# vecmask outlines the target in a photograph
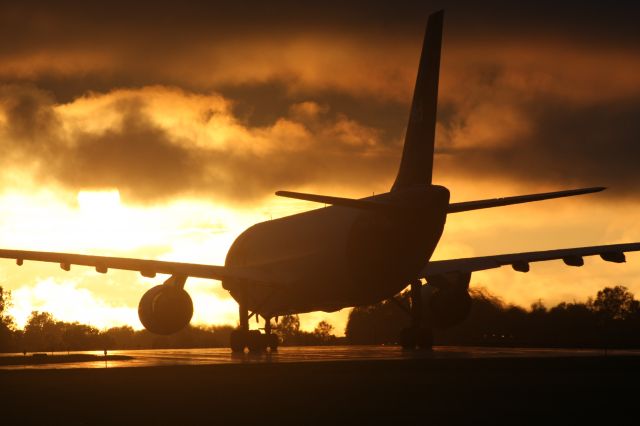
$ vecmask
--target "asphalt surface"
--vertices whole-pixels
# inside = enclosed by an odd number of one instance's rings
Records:
[[[441,359],[520,358],[581,357],[597,357],[636,356],[640,357],[640,350],[618,350],[614,351],[569,349],[509,348],[475,347],[435,347],[433,351],[405,351],[396,346],[318,346],[314,347],[282,347],[275,353],[268,353],[256,355],[246,353],[242,355],[232,354],[228,348],[136,350],[108,351],[108,356],[123,356],[131,358],[126,360],[104,360],[101,356],[103,351],[81,352],[71,352],[71,354],[87,354],[98,356],[97,360],[89,361],[48,364],[40,360],[32,365],[28,365],[28,354],[25,364],[0,366],[0,369],[60,369],[83,368],[112,368],[231,364],[264,364],[281,363],[386,360]],[[22,358],[22,354],[5,354],[0,356],[9,356]]]
[[[277,354],[257,356],[232,356],[228,350],[144,351],[124,351],[135,358],[129,361],[98,363],[28,367],[0,370],[0,425],[85,425],[108,424],[127,425],[284,424],[307,425],[415,424],[438,425],[463,424],[531,424],[540,425],[637,424],[637,389],[640,382],[640,356],[635,352],[575,351],[480,348],[436,348],[432,353],[404,352],[397,348],[364,347],[283,348]]]

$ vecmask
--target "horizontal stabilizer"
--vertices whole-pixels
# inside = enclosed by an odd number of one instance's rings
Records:
[[[396,206],[394,206],[373,201],[330,196],[286,191],[278,191],[274,194],[278,196],[303,200],[352,208],[366,210],[381,212],[390,212],[399,210]]]
[[[592,188],[587,188],[571,190],[544,193],[518,196],[473,201],[456,203],[449,204],[448,213],[454,213],[480,209],[497,207],[517,204],[544,200],[572,196],[593,193],[603,191],[606,187],[594,187]]]

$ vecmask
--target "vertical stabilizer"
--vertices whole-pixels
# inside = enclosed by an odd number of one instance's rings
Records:
[[[400,168],[395,182],[392,191],[419,185],[430,185],[432,181],[432,174],[437,105],[441,45],[444,11],[439,11],[429,16],[422,50],[409,121],[406,134]]]

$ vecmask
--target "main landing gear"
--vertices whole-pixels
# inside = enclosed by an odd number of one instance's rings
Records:
[[[271,353],[277,351],[279,341],[277,335],[271,332],[270,322],[270,318],[265,318],[266,323],[264,334],[257,330],[246,330],[241,327],[233,331],[232,332],[230,338],[230,346],[233,353],[244,353],[246,347],[250,353],[258,354],[266,352],[268,348]]]
[[[409,313],[411,317],[411,326],[403,329],[400,334],[399,342],[403,349],[411,350],[416,349],[431,350],[433,346],[433,333],[431,328],[424,326],[421,288],[422,284],[419,280],[411,284],[410,294],[411,304]]]
[[[239,303],[239,310],[240,324],[238,328],[231,333],[230,340],[230,346],[233,353],[244,353],[246,347],[250,353],[263,353],[268,349],[272,352],[277,351],[279,341],[277,335],[271,332],[271,317],[264,317],[265,321],[264,334],[257,330],[249,330],[249,313],[247,307],[246,290]]]

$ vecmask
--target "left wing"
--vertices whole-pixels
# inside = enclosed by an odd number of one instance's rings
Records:
[[[640,251],[640,242],[632,243],[585,247],[520,253],[458,259],[435,261],[430,261],[421,273],[421,277],[425,277],[456,272],[472,272],[501,267],[510,264],[514,270],[521,272],[528,272],[530,268],[529,263],[536,262],[562,259],[568,266],[580,266],[584,264],[583,257],[588,256],[599,255],[603,260],[618,263],[622,263],[626,261],[624,252]]]
[[[225,266],[208,265],[141,259],[99,256],[65,253],[12,250],[0,249],[0,258],[16,259],[17,265],[22,265],[25,260],[58,263],[62,269],[69,271],[72,265],[92,266],[100,273],[105,273],[110,269],[137,271],[146,277],[154,277],[157,273],[192,277],[205,278],[217,280],[238,279],[250,281],[254,283],[264,281],[264,277],[256,271],[245,268],[233,268]]]

